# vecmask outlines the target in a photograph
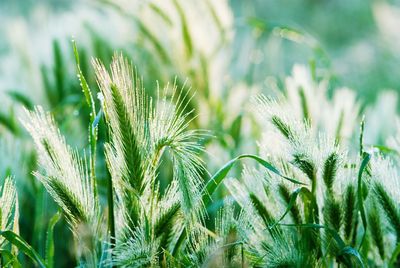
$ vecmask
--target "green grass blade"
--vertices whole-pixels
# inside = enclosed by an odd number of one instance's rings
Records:
[[[10,98],[17,102],[21,104],[29,110],[33,110],[34,106],[31,100],[25,95],[20,92],[15,90],[10,90],[12,91],[8,91],[7,94]]]
[[[367,228],[367,221],[364,206],[364,201],[362,185],[362,177],[363,173],[367,166],[371,158],[370,154],[364,152],[363,155],[363,159],[360,166],[358,174],[357,189],[357,193],[358,209],[359,209],[363,225],[364,231],[361,242],[360,243],[359,248],[361,248],[364,242],[366,234]]]
[[[2,267],[7,267],[20,268],[21,266],[21,265],[18,260],[17,256],[13,255],[9,250],[1,249],[0,250],[0,258],[1,260],[1,257],[3,262],[0,261]]]
[[[167,25],[171,27],[172,25],[173,27],[173,23],[172,21],[169,17],[166,12],[162,11],[164,10],[162,9],[155,4],[153,3],[149,3],[149,7],[157,14],[162,18]]]
[[[54,72],[55,86],[57,94],[57,99],[59,102],[63,101],[64,97],[65,97],[66,91],[65,85],[67,84],[65,80],[66,69],[64,64],[64,60],[62,50],[58,41],[56,40],[54,41],[53,42],[53,53],[54,63],[53,70]]]
[[[78,76],[83,93],[84,93],[85,99],[89,107],[92,111],[92,115],[91,118],[94,118],[96,113],[95,112],[95,105],[91,91],[83,74],[81,70],[80,64],[80,60],[78,51],[77,46],[75,41],[72,41],[73,47],[74,56],[75,56],[76,65]]]
[[[203,202],[206,206],[211,200],[211,196],[227,175],[236,162],[241,159],[248,158],[253,159],[268,170],[277,175],[295,184],[304,185],[304,183],[288,177],[284,175],[275,167],[270,163],[263,159],[255,155],[248,154],[244,154],[237,157],[231,160],[227,163],[213,175],[206,185],[205,189],[203,191]]]
[[[303,118],[305,122],[311,123],[310,120],[311,120],[308,106],[307,101],[307,100],[303,86],[302,88],[301,86],[299,90],[299,94],[301,105],[301,106],[303,114]]]
[[[15,233],[11,231],[0,231],[0,235],[2,236],[12,244],[15,246],[38,265],[39,267],[46,268],[45,262],[44,261],[40,255],[34,250],[32,246],[31,246],[21,237]]]
[[[290,201],[291,195],[290,191],[286,185],[282,183],[281,182],[278,186],[278,192],[281,197],[286,204],[286,206],[289,205]],[[302,220],[301,214],[299,208],[295,203],[291,209],[291,215],[294,222],[294,223],[299,224],[303,221]]]
[[[240,136],[242,124],[242,117],[243,117],[240,113],[234,120],[231,125],[229,132],[231,136],[235,142],[236,145],[239,144],[240,140]]]
[[[57,212],[50,220],[48,225],[46,241],[46,264],[48,268],[50,268],[54,267],[54,249],[55,251],[54,244],[54,228],[56,224],[61,218],[61,213]]]
[[[296,203],[297,197],[301,194],[311,201],[313,199],[312,194],[306,187],[299,187],[290,195],[290,199],[285,211],[281,217],[272,225],[268,228],[273,228],[280,223],[291,210],[293,208]]]
[[[8,114],[0,112],[0,126],[2,125],[7,129],[13,134],[17,136],[18,134],[19,136],[20,131],[13,114],[12,113]]]
[[[182,34],[183,38],[186,48],[187,57],[190,58],[192,57],[193,53],[193,45],[191,36],[187,22],[185,14],[181,6],[178,2],[177,0],[174,0],[174,4],[176,8],[180,18],[182,27]]]

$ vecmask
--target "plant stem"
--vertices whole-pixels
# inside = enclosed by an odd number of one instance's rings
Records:
[[[108,181],[107,188],[107,192],[108,212],[108,228],[110,233],[110,237],[111,251],[114,249],[115,245],[115,226],[114,213],[113,194],[113,188],[111,176],[107,171],[107,177]]]

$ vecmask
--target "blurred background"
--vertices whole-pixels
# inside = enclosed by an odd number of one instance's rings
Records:
[[[34,105],[42,105],[53,114],[68,142],[81,149],[87,148],[87,130],[89,115],[76,74],[76,64],[71,40],[76,40],[82,70],[94,92],[98,92],[91,64],[91,58],[100,58],[107,66],[116,50],[132,60],[149,94],[156,94],[157,84],[163,87],[169,83],[196,93],[189,106],[199,115],[192,121],[192,127],[210,130],[214,137],[204,142],[208,153],[205,157],[208,170],[214,171],[229,159],[241,153],[254,151],[259,131],[252,124],[252,119],[245,116],[248,99],[261,92],[268,95],[275,90],[283,90],[285,77],[292,74],[293,64],[307,65],[316,81],[327,81],[328,98],[334,94],[336,88],[347,87],[355,91],[361,114],[366,113],[370,121],[367,139],[370,143],[382,143],[395,132],[398,108],[397,95],[400,89],[400,2],[379,0],[278,0],[241,1],[237,0],[156,0],[152,1],[110,0],[67,1],[61,0],[0,0],[0,178],[13,173],[18,183],[21,215],[20,224],[21,235],[43,254],[47,222],[57,209],[38,182],[32,177],[31,172],[36,169],[36,156],[30,139],[22,128],[18,120],[24,107],[31,110]],[[55,230],[69,242],[56,244],[57,252],[69,252],[60,258],[60,267],[69,267],[74,264],[71,235],[65,224],[59,224]],[[100,153],[99,178],[100,186],[107,174]],[[105,140],[105,129],[100,124],[100,142]],[[168,170],[160,175],[168,178]]]
[[[289,73],[294,63],[308,63],[311,59],[316,60],[319,65],[330,71],[335,83],[342,84],[354,89],[367,101],[373,101],[380,89],[399,89],[400,77],[396,70],[399,62],[400,18],[399,1],[358,0],[344,1],[322,1],[318,0],[296,1],[232,1],[211,1],[215,7],[215,14],[229,31],[231,54],[222,59],[232,63],[223,75],[230,75],[239,81],[245,78],[248,83],[261,83],[269,75],[284,75]],[[24,0],[4,1],[0,1],[0,23],[1,93],[10,89],[18,89],[39,102],[44,99],[40,75],[40,66],[45,65],[51,67],[54,57],[52,49],[55,39],[58,42],[67,64],[73,58],[66,56],[71,54],[70,40],[75,37],[79,46],[88,50],[88,56],[97,56],[96,42],[105,41],[111,49],[123,49],[134,52],[141,30],[135,21],[135,17],[146,16],[162,34],[166,35],[163,39],[170,39],[173,31],[162,31],[168,22],[160,20],[163,16],[156,12],[144,14],[140,12],[149,1],[84,1],[44,0],[36,1]],[[198,16],[187,16],[188,23],[199,24],[195,26],[189,26],[191,32],[200,32],[193,40],[193,45],[205,50],[204,46],[210,45],[207,39],[214,36],[201,35],[199,28],[203,28],[207,34],[207,17]],[[186,14],[207,12],[207,7],[197,7],[189,2],[181,4]],[[290,29],[294,32],[280,32],[277,28]]]

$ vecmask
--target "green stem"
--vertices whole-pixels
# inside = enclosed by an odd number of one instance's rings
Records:
[[[111,250],[113,250],[115,246],[115,226],[114,213],[113,194],[113,188],[111,175],[108,172],[108,184],[107,191],[108,211],[108,227],[110,234],[110,238]]]

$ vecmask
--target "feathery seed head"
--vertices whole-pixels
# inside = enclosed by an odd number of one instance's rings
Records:
[[[38,106],[33,112],[26,111],[27,117],[22,122],[34,140],[38,154],[38,159],[41,170],[33,173],[42,183],[50,194],[59,205],[63,209],[72,228],[74,230],[78,223],[95,223],[99,215],[99,210],[93,189],[93,183],[90,179],[87,164],[86,157],[81,158],[76,151],[73,150],[66,144],[65,139],[58,130],[51,115],[45,112],[42,107]]]

